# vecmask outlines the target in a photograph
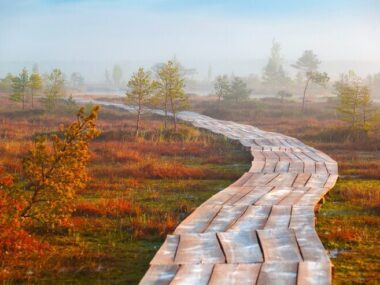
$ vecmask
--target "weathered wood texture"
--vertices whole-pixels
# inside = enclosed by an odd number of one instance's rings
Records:
[[[166,240],[153,258],[150,267],[140,283],[144,285],[155,284],[191,284],[195,285],[208,284],[279,284],[283,285],[290,284],[331,284],[331,266],[329,258],[320,241],[314,227],[315,216],[314,210],[323,197],[334,185],[338,176],[337,163],[327,155],[291,137],[276,133],[263,131],[255,127],[227,121],[218,120],[192,112],[179,112],[178,118],[199,127],[241,142],[244,146],[249,147],[253,158],[251,169],[234,183],[209,199],[188,216]],[[93,101],[94,103],[117,107],[133,112],[131,107],[116,103]],[[163,115],[161,110],[149,110],[155,113]]]

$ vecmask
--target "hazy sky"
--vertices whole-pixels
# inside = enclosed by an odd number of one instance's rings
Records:
[[[380,0],[230,0],[212,1],[200,0],[139,0],[133,1],[101,0],[0,0],[0,61],[104,61],[137,60],[160,61],[176,55],[179,59],[187,62],[224,60],[231,61],[262,59],[267,58],[273,37],[281,43],[283,55],[289,60],[295,59],[306,49],[312,49],[324,60],[380,61]]]

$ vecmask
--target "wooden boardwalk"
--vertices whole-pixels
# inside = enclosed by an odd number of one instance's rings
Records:
[[[179,285],[207,285],[241,284],[316,285],[331,284],[331,265],[330,260],[315,230],[315,211],[326,193],[333,187],[338,177],[337,163],[325,154],[304,144],[297,139],[273,132],[266,132],[252,126],[218,120],[192,112],[180,112],[177,118],[191,123],[195,126],[223,135],[231,139],[238,140],[245,146],[250,148],[253,158],[251,169],[234,183],[216,194],[201,205],[178,226],[173,234],[169,235],[150,263],[150,267],[141,281],[139,285]],[[82,100],[81,102],[97,104],[120,108],[129,111],[134,111],[131,107],[122,104],[96,100]],[[159,110],[148,110],[153,113],[164,114]]]
[[[195,126],[238,140],[245,146],[250,148],[253,158],[252,165],[249,171],[233,184],[213,196],[194,211],[178,226],[173,234],[169,235],[150,263],[150,267],[141,281],[140,285],[155,284],[192,284],[196,285],[209,284],[217,285],[228,284],[300,284],[331,284],[331,262],[315,230],[315,212],[317,205],[334,185],[338,176],[337,163],[325,154],[293,138],[276,133],[266,132],[251,126],[218,120],[192,112],[183,112],[179,115],[180,119],[190,122]]]

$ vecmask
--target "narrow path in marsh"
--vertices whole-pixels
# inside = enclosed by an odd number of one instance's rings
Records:
[[[244,146],[249,147],[253,157],[252,168],[233,184],[213,196],[201,205],[178,226],[173,234],[169,235],[150,263],[150,267],[140,284],[259,284],[331,284],[331,262],[315,230],[315,211],[319,202],[334,185],[338,177],[337,163],[327,155],[291,137],[276,133],[263,131],[255,127],[216,119],[193,112],[180,112],[177,118],[191,123],[196,127],[211,131],[241,142]],[[130,111],[134,109],[122,104],[91,100],[85,102],[116,107]],[[154,113],[163,114],[161,110],[149,110]]]

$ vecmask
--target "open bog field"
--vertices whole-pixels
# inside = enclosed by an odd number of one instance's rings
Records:
[[[103,133],[91,145],[91,160],[89,166],[91,180],[85,189],[79,193],[75,205],[76,209],[67,225],[54,231],[41,228],[30,229],[31,234],[47,244],[42,255],[28,254],[24,260],[10,258],[1,264],[2,278],[6,278],[9,282],[27,282],[42,284],[75,284],[136,284],[145,272],[149,262],[167,234],[173,231],[178,223],[206,199],[235,180],[249,168],[250,154],[241,148],[239,144],[180,123],[179,132],[165,131],[160,117],[145,114],[142,125],[141,136],[136,139],[133,134],[134,118],[130,113],[102,107],[97,124]],[[3,99],[0,114],[0,164],[5,170],[16,176],[20,173],[22,158],[33,144],[32,139],[39,135],[54,133],[60,123],[67,123],[73,120],[75,112],[67,110],[62,106],[61,110],[54,113],[47,113],[38,108],[34,110],[22,111],[13,110]]]

